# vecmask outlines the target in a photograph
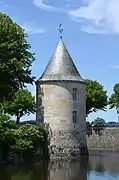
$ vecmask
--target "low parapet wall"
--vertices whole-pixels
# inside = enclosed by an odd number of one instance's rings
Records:
[[[87,141],[88,149],[95,150],[108,150],[119,151],[119,128],[113,127],[109,128],[109,127],[101,131],[100,135],[95,133],[96,132],[92,131],[92,135],[88,136],[87,137]]]

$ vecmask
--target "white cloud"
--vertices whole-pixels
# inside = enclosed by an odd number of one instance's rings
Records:
[[[56,6],[50,5],[46,5],[45,0],[33,0],[35,6],[36,6],[47,11],[54,12],[62,12],[67,14],[70,18],[70,19],[74,21],[74,20],[80,24],[81,30],[90,33],[105,33],[103,34],[110,33],[119,33],[119,0],[76,0],[63,0],[65,6],[62,8]]]
[[[53,6],[44,4],[43,1],[44,0],[33,0],[34,5],[38,7],[47,11],[57,11],[58,9]]]
[[[68,8],[69,10],[72,5],[72,0],[62,0],[60,1],[67,2],[63,4],[65,4],[63,9],[60,5],[60,8],[59,6],[47,5],[43,2],[46,0],[33,0],[33,4],[37,7],[38,7],[46,11],[53,12],[68,13],[68,11],[69,13]],[[74,5],[73,3],[74,6],[77,0],[73,0],[74,1]]]
[[[74,20],[83,20],[83,25],[85,25],[85,26],[84,30],[90,32],[90,33],[95,31],[95,33],[104,32],[104,33],[108,32],[113,33],[119,33],[119,0],[85,0],[85,4],[79,8],[78,8],[69,12],[70,16],[72,16]]]
[[[56,6],[50,5],[45,3],[45,0],[33,0],[33,4],[37,7],[38,7],[46,11],[53,12],[70,13],[69,12],[70,10],[76,8],[78,4],[79,6],[79,3],[80,5],[79,0],[61,0],[58,2],[57,0],[56,3],[57,5]],[[52,0],[49,1],[52,2]]]
[[[111,32],[109,30],[105,29],[97,28],[93,26],[89,25],[82,25],[80,29],[82,29],[80,30],[91,34],[108,34]]]
[[[20,26],[27,32],[25,33],[28,33],[29,35],[38,34],[42,34],[46,32],[46,30],[42,28],[37,27],[36,28],[34,24],[26,23]]]

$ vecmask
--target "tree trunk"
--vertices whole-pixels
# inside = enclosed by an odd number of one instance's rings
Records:
[[[17,117],[16,123],[19,124],[20,120],[20,116],[18,114]]]

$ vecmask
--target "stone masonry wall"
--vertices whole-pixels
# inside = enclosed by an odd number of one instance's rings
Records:
[[[105,129],[101,131],[101,135],[95,134],[94,130],[92,136],[91,134],[89,138],[87,135],[87,141],[88,149],[95,150],[108,150],[119,151],[119,128],[115,128],[116,127],[112,128],[105,128]]]
[[[51,138],[50,147],[50,156],[51,158],[55,157],[54,158],[58,157],[62,158],[60,157],[66,158],[71,157],[75,158],[74,157],[80,156],[82,152],[80,151],[83,151],[83,153],[82,155],[87,155],[87,145],[85,139],[85,131],[54,131],[52,134]]]
[[[86,137],[86,119],[85,114],[86,102],[85,89],[85,85],[84,83],[76,82],[65,82],[67,81],[61,82],[57,82],[53,81],[53,82],[42,83],[38,85],[37,86],[37,122],[39,122],[39,124],[45,123],[48,127],[50,134],[51,132],[50,151],[50,155],[56,157],[60,157],[77,156],[81,154],[81,152],[85,152],[85,150],[87,154]],[[77,88],[77,99],[73,100],[72,94],[73,90],[73,88]],[[73,111],[77,111],[77,120],[75,123],[73,120]]]
[[[63,130],[85,130],[86,121],[85,116],[85,105],[86,101],[85,96],[85,85],[81,83],[77,82],[47,82],[49,83],[41,84],[40,87],[39,91],[41,91],[42,89],[43,96],[41,97],[43,113],[44,123],[48,123],[49,124],[52,131]],[[73,101],[72,96],[73,88],[77,88],[77,100]],[[77,111],[77,122],[75,125],[73,122],[72,115],[73,111]],[[38,112],[36,112],[41,114],[39,109],[37,109]],[[39,93],[41,92],[37,92],[37,94]]]

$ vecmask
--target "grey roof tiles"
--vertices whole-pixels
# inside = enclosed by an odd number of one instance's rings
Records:
[[[44,72],[40,78],[39,77],[38,81],[46,81],[57,80],[61,81],[65,80],[70,81],[84,81],[84,80],[80,75],[72,59],[67,50],[67,49],[64,44],[61,38],[55,52],[52,56]]]

